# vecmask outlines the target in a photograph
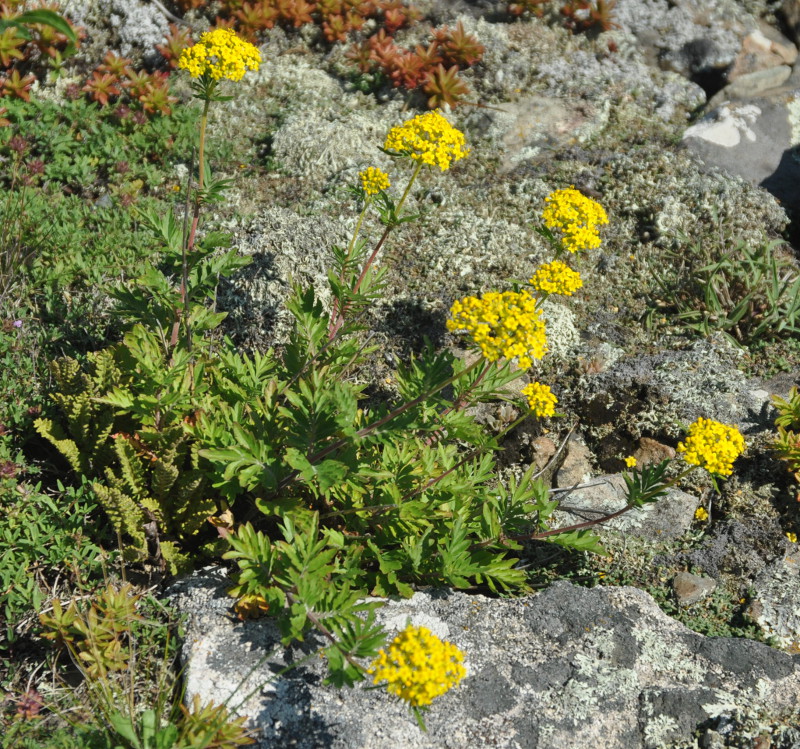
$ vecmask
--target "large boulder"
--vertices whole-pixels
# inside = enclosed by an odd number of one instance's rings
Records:
[[[408,621],[427,628],[465,651],[467,676],[460,686],[437,700],[426,716],[428,732],[422,732],[404,704],[367,684],[345,691],[324,685],[325,664],[314,652],[323,644],[311,635],[303,645],[281,648],[276,627],[269,619],[237,622],[231,614],[224,569],[196,573],[171,587],[170,599],[187,617],[183,651],[187,696],[223,701],[236,691],[230,702],[258,730],[262,747],[292,746],[304,749],[411,749],[494,747],[542,749],[587,746],[597,749],[635,749],[685,745],[722,746],[721,737],[753,738],[768,730],[774,746],[788,747],[800,739],[796,729],[800,694],[800,658],[752,641],[701,636],[665,615],[647,593],[630,587],[585,589],[561,581],[535,596],[513,599],[494,599],[445,590],[418,591],[411,599],[388,601],[378,616],[390,632],[403,629]],[[285,666],[303,660],[287,672]]]

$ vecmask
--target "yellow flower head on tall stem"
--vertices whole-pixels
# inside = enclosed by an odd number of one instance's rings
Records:
[[[688,435],[685,441],[678,444],[677,450],[688,464],[702,467],[713,475],[728,476],[733,472],[733,464],[746,447],[744,438],[736,427],[728,426],[719,422],[701,417],[689,427]]]
[[[530,284],[539,292],[569,296],[581,288],[583,284],[580,274],[561,261],[555,260],[540,267],[530,280]]]
[[[599,203],[583,195],[573,187],[553,192],[545,198],[547,204],[543,211],[542,216],[545,226],[559,234],[563,246],[571,253],[598,248],[601,242],[598,227],[608,223],[606,212]]]
[[[469,155],[469,149],[465,147],[465,137],[463,133],[452,126],[437,109],[414,117],[403,124],[392,128],[386,137],[384,149],[402,153],[420,163],[438,167],[443,171],[449,169],[451,163]]]
[[[364,192],[368,195],[374,195],[386,189],[390,186],[390,182],[388,174],[375,167],[370,167],[358,173],[361,181]]]
[[[428,628],[409,626],[396,636],[386,649],[382,649],[368,670],[374,678],[374,685],[386,680],[388,691],[406,701],[412,708],[429,706],[433,700],[458,684],[466,674],[463,662],[464,654],[454,644],[438,639]]]
[[[540,418],[552,417],[555,413],[555,407],[558,401],[556,397],[552,392],[550,387],[542,383],[536,382],[527,385],[521,390],[521,394],[525,396],[534,415]]]
[[[194,79],[206,76],[215,81],[226,79],[232,81],[240,81],[247,70],[257,71],[261,62],[259,50],[253,45],[241,39],[232,30],[223,28],[203,33],[198,43],[183,50],[179,59],[178,67],[187,70]]]
[[[535,298],[524,290],[520,292],[488,292],[480,298],[470,296],[454,302],[451,309],[452,318],[445,323],[449,331],[463,330],[468,333],[488,361],[496,361],[502,357],[511,358],[517,357],[520,368],[526,369],[532,366],[532,360],[542,358],[547,351],[545,324]]]

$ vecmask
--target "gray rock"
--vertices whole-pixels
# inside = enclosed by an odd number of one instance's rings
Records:
[[[776,643],[795,652],[800,651],[800,555],[796,544],[791,544],[789,550],[780,558],[765,567],[752,584],[752,599],[747,611],[749,616],[761,629],[765,636],[775,638]]]
[[[660,440],[682,438],[687,427],[700,416],[736,426],[746,434],[772,429],[773,412],[764,394],[752,389],[745,376],[735,365],[740,353],[722,339],[709,339],[696,342],[686,349],[623,359],[604,372],[584,376],[576,393],[577,403],[572,404],[581,414],[583,423],[600,434],[624,425],[634,438],[650,436]]]
[[[800,68],[794,70],[784,64],[741,76],[716,94],[709,103],[709,112],[684,132],[683,142],[704,164],[725,170],[767,190],[791,210],[796,210],[800,204],[800,166],[795,155],[795,147],[800,139]]]
[[[671,489],[656,502],[637,509],[630,510],[621,515],[594,528],[601,536],[608,531],[617,532],[644,538],[663,541],[678,538],[690,528],[698,505],[698,498],[677,489]],[[624,480],[620,474],[596,477],[587,486],[576,489],[565,496],[561,495],[562,504],[553,517],[553,527],[563,527],[581,523],[611,514],[625,507],[627,494]]]
[[[686,572],[682,572],[677,574],[673,580],[673,589],[679,606],[686,607],[693,605],[708,596],[715,590],[717,583],[711,578],[696,575]]]
[[[358,688],[340,691],[322,684],[325,666],[313,653],[320,644],[312,635],[302,647],[280,648],[276,629],[269,620],[237,622],[229,615],[230,600],[224,596],[225,574],[221,570],[198,573],[171,587],[170,600],[188,615],[183,649],[187,694],[222,702],[244,677],[238,696],[256,689],[238,708],[261,733],[261,747],[294,746],[304,749],[434,749],[471,749],[477,746],[541,749],[588,746],[598,749],[634,749],[676,746],[712,731],[734,731],[742,725],[774,726],[773,739],[790,738],[786,726],[796,723],[800,685],[800,659],[752,641],[703,637],[664,615],[647,593],[631,588],[579,588],[562,581],[533,597],[494,600],[445,590],[419,592],[410,600],[390,601],[378,614],[389,631],[402,630],[407,621],[424,626],[463,649],[468,676],[460,686],[437,700],[425,717],[429,732],[421,733],[406,707],[380,689]],[[303,664],[283,674],[284,665],[309,655]]]
[[[702,547],[678,555],[675,559],[700,570],[717,579],[726,574],[735,576],[745,586],[750,583],[770,564],[774,562],[780,557],[782,544],[775,543],[784,536],[776,520],[764,518],[752,519],[745,521],[724,521],[713,525],[705,538]]]
[[[619,0],[615,9],[615,20],[625,29],[635,34],[640,44],[649,50],[650,59],[688,76],[713,70],[722,71],[733,62],[741,46],[741,39],[757,27],[757,20],[739,4],[731,0],[667,2],[667,0]]]
[[[775,29],[761,22],[759,28],[747,35],[742,42],[742,49],[726,75],[729,82],[733,81],[741,76],[783,65],[793,66],[798,54],[796,46]]]
[[[792,72],[791,66],[783,64],[740,75],[713,97],[709,102],[709,106],[715,106],[725,101],[746,99],[757,96],[770,90],[781,86],[788,80]]]

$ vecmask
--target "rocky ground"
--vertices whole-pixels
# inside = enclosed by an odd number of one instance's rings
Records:
[[[800,4],[745,0],[617,0],[610,31],[573,34],[555,11],[513,20],[502,2],[426,0],[419,4],[430,24],[462,24],[487,49],[482,61],[463,74],[473,94],[446,116],[465,133],[473,153],[447,173],[425,174],[409,202],[424,218],[398,231],[381,262],[389,267],[390,286],[369,322],[383,353],[369,378],[390,389],[392,368],[429,339],[439,346],[459,346],[443,326],[453,299],[525,278],[550,255],[544,241],[533,230],[547,193],[572,184],[604,205],[610,219],[601,249],[585,258],[583,293],[547,309],[551,352],[535,377],[552,385],[564,414],[549,430],[522,424],[505,447],[506,470],[513,472],[534,462],[547,467],[555,488],[587,484],[564,499],[563,523],[621,506],[621,456],[634,455],[642,464],[670,456],[688,424],[702,416],[740,427],[749,449],[718,496],[702,481],[686,484],[640,514],[629,514],[600,532],[612,556],[579,560],[531,546],[525,562],[541,568],[541,593],[515,601],[428,590],[381,610],[387,624],[423,623],[468,652],[468,680],[434,706],[424,735],[403,708],[378,691],[338,691],[321,684],[322,669],[313,661],[257,690],[241,708],[263,732],[263,746],[371,747],[793,747],[800,743],[800,548],[785,535],[800,532],[796,492],[785,466],[766,448],[775,433],[772,399],[800,383],[798,336],[759,336],[742,347],[718,329],[703,336],[678,318],[675,300],[690,298],[678,280],[741,244],[752,249],[784,236],[783,259],[795,265],[800,209],[800,63],[796,65]],[[265,33],[260,73],[241,83],[235,99],[212,112],[211,138],[237,143],[252,167],[237,173],[233,201],[216,218],[253,262],[220,288],[220,307],[229,312],[226,332],[246,349],[284,341],[288,323],[283,304],[291,280],[324,286],[331,245],[344,241],[356,218],[344,189],[366,165],[391,166],[379,148],[388,129],[410,114],[398,91],[361,92],[347,70],[343,46],[321,47],[314,27],[295,32],[275,28]],[[278,641],[268,621],[233,623],[222,569],[202,571],[171,588],[170,597],[189,616],[184,647],[190,693],[223,700]],[[89,58],[93,45],[145,56],[169,23],[156,4],[115,0],[84,0],[70,10],[91,31],[81,53]],[[245,684],[260,684],[303,651],[270,654]],[[422,43],[429,23],[398,32],[398,44]],[[509,422],[514,416],[491,406],[481,415],[490,429]],[[556,450],[574,424],[563,451]],[[699,506],[711,517],[697,520]]]

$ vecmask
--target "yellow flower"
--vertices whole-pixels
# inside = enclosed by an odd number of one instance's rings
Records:
[[[797,543],[797,535],[792,532],[788,532],[785,534],[787,539],[792,543]]]
[[[606,212],[600,204],[586,197],[572,187],[555,191],[545,198],[547,204],[542,214],[545,225],[549,228],[560,232],[562,244],[571,253],[599,247],[601,242],[597,227],[608,223]]]
[[[695,513],[695,518],[700,521],[703,522],[707,520],[709,516],[707,510],[702,507],[698,507]]]
[[[215,80],[227,79],[233,81],[240,81],[247,69],[257,71],[261,62],[261,57],[258,49],[253,45],[241,39],[232,30],[223,28],[203,33],[198,43],[182,51],[178,66],[188,71],[193,78],[199,78],[206,75]]]
[[[689,431],[686,441],[678,444],[677,450],[682,454],[685,461],[691,465],[696,465],[704,468],[711,473],[721,476],[729,476],[732,472],[734,462],[745,449],[745,441],[738,429],[712,420],[701,417],[689,427]]]
[[[464,654],[455,645],[441,640],[424,627],[408,626],[404,631],[397,635],[389,645],[388,650],[382,649],[367,672],[374,677],[374,685],[386,680],[389,693],[396,695],[414,707],[428,706],[433,699],[443,694],[460,682],[467,673],[462,665]]]
[[[532,412],[539,418],[552,417],[555,413],[555,406],[558,402],[556,397],[552,392],[550,387],[544,384],[537,382],[529,384],[521,390],[522,395],[526,396]]]
[[[637,462],[636,458],[632,456],[629,456],[624,459],[627,467],[630,468],[634,468],[637,466]]]
[[[526,369],[532,366],[532,360],[542,358],[547,351],[545,324],[541,317],[541,310],[536,308],[536,300],[524,290],[520,292],[487,292],[482,298],[468,297],[453,303],[451,310],[452,319],[447,321],[446,326],[449,331],[462,330],[469,334],[487,360],[496,361],[502,357],[511,358],[517,357],[520,368]]]
[[[363,171],[359,172],[359,176],[364,190],[367,195],[373,195],[387,189],[390,184],[388,174],[375,167],[369,167]]]
[[[564,263],[556,260],[544,265],[539,268],[530,280],[530,284],[539,292],[569,296],[583,286],[581,275]]]
[[[452,126],[437,109],[412,118],[402,125],[392,128],[386,137],[384,149],[402,153],[421,163],[439,167],[443,172],[449,168],[452,161],[456,161],[468,155],[470,150],[465,147],[465,135]]]

